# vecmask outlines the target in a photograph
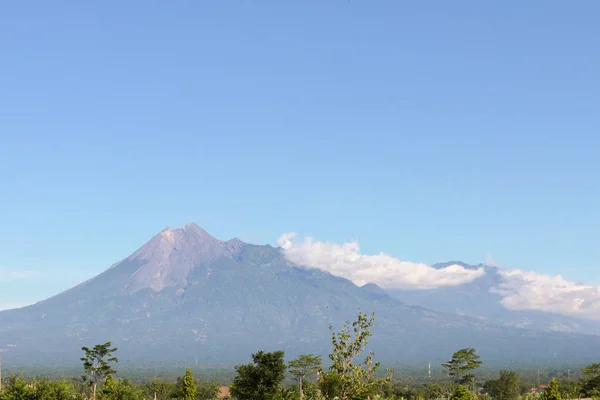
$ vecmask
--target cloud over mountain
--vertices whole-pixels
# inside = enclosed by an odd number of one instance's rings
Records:
[[[282,234],[278,240],[287,259],[297,264],[320,269],[350,280],[359,285],[374,283],[388,289],[429,289],[461,285],[472,282],[486,273],[484,269],[465,268],[459,265],[452,265],[442,268],[434,268],[425,264],[403,261],[386,254],[369,255],[361,254],[359,245],[356,241],[348,242],[342,244],[318,241],[310,237],[306,237],[302,240],[296,240],[296,232]],[[571,282],[559,275],[553,276],[517,269],[496,269],[501,281],[489,290],[502,296],[500,304],[508,310],[535,310],[600,320],[600,287]],[[494,267],[497,263],[488,253],[485,263]]]
[[[553,276],[516,269],[511,270],[498,270],[503,280],[501,284],[491,290],[503,296],[501,303],[504,307],[513,310],[537,310],[572,315],[577,315],[593,319],[600,320],[600,287],[577,283],[566,280],[560,275]]]
[[[383,253],[375,255],[361,255],[359,245],[356,241],[340,244],[316,241],[308,236],[301,241],[294,240],[297,234],[292,232],[281,235],[277,242],[284,251],[286,258],[294,263],[327,271],[334,275],[346,278],[358,285],[373,283],[385,288],[424,289],[446,286],[455,286],[473,281],[484,274],[484,269],[467,269],[458,265],[452,265],[439,269],[434,268],[425,264],[403,261]]]

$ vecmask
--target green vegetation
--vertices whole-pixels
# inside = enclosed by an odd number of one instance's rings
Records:
[[[237,375],[234,379],[231,385],[231,393],[234,398],[241,400],[267,400],[276,399],[281,392],[281,384],[285,377],[286,367],[284,360],[284,352],[280,351],[269,353],[261,351],[252,355],[253,363],[245,365],[236,366]]]
[[[517,373],[513,371],[501,370],[500,373],[499,379],[486,381],[482,388],[495,400],[518,400],[521,394],[521,386],[520,379]]]
[[[457,384],[451,391],[449,397],[450,400],[475,400],[478,398],[462,384]]]
[[[110,348],[112,342],[108,342],[103,344],[99,344],[90,349],[86,347],[81,348],[85,352],[85,356],[81,358],[86,376],[85,374],[82,380],[89,382],[92,387],[92,398],[96,400],[96,391],[98,383],[102,381],[112,374],[116,372],[109,363],[118,362],[117,358],[112,356],[112,353],[116,352],[118,348]]]
[[[321,369],[322,359],[321,361],[321,356],[317,356],[313,354],[309,354],[307,355],[300,355],[298,359],[290,361],[288,364],[288,368],[290,373],[295,376],[298,382],[298,386],[299,396],[300,400],[303,400],[304,396],[303,383],[306,377],[316,373]]]
[[[194,400],[197,396],[197,391],[191,371],[188,367],[182,382],[182,400]]]
[[[117,351],[109,342],[89,348],[83,347],[83,377],[70,379],[25,378],[23,374],[10,374],[3,379],[0,400],[168,400],[172,399],[193,400],[211,400],[219,398],[222,385],[229,387],[232,400],[482,400],[571,400],[585,398],[600,400],[600,363],[590,365],[578,371],[565,370],[529,371],[501,370],[496,376],[487,371],[477,372],[482,363],[473,348],[457,350],[449,361],[442,364],[446,375],[436,375],[430,378],[404,374],[392,378],[392,370],[378,371],[379,363],[373,361],[373,353],[369,352],[360,360],[361,354],[365,354],[375,315],[368,316],[359,311],[357,320],[351,324],[347,322],[337,334],[330,326],[332,336],[331,365],[324,370],[320,356],[312,354],[302,355],[286,364],[284,351],[265,352],[261,350],[253,354],[251,363],[235,366],[235,376],[221,375],[221,383],[214,379],[202,379],[198,373],[187,367],[182,377],[159,377],[149,371],[125,378],[116,372],[114,365],[119,361],[113,354]]]
[[[476,376],[471,372],[483,363],[479,360],[479,356],[475,353],[475,349],[471,348],[465,348],[454,353],[451,359],[448,362],[441,364],[449,376],[453,378],[453,382],[458,385],[472,385]]]
[[[335,384],[330,387],[341,400],[367,398],[375,395],[378,388],[385,382],[391,379],[391,375],[382,379],[375,378],[375,372],[380,367],[380,363],[373,363],[373,353],[369,353],[361,363],[355,364],[355,359],[364,351],[370,337],[374,319],[374,314],[369,318],[363,313],[359,311],[358,318],[352,325],[352,331],[351,335],[349,323],[344,324],[342,331],[336,334],[331,326],[333,350],[329,357],[333,363],[328,373],[320,369],[319,374],[328,385]]]

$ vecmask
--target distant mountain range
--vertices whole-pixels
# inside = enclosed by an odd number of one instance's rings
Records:
[[[600,334],[600,322],[586,319],[566,316],[558,314],[532,310],[510,310],[501,305],[502,296],[494,292],[492,288],[496,288],[501,284],[502,280],[497,267],[480,264],[472,265],[457,261],[432,265],[434,268],[441,269],[451,265],[459,265],[468,269],[476,269],[483,268],[486,273],[472,282],[456,286],[422,290],[406,290],[392,289],[388,292],[395,298],[407,304],[419,305],[428,308],[444,312],[470,316],[514,327],[524,327],[543,331]]]
[[[456,349],[474,346],[488,363],[577,362],[597,361],[600,356],[600,336],[563,332],[552,328],[554,323],[574,327],[568,319],[541,313],[517,313],[499,309],[497,301],[487,289],[492,274],[467,285],[431,291],[385,291],[372,283],[359,288],[348,280],[288,262],[280,248],[248,244],[236,239],[225,241],[215,239],[194,223],[179,229],[165,229],[134,253],[96,277],[58,295],[28,307],[0,312],[0,345],[5,361],[14,365],[70,365],[78,363],[82,347],[111,340],[116,345],[122,363],[191,364],[196,357],[201,365],[230,365],[248,360],[251,353],[261,349],[267,350],[284,349],[289,357],[308,352],[327,354],[330,349],[330,324],[338,329],[344,321],[355,319],[359,307],[366,312],[376,311],[374,333],[370,345],[378,360],[392,365],[437,363],[448,359]],[[456,309],[483,318],[455,314]],[[520,323],[524,317],[534,322],[528,325]]]

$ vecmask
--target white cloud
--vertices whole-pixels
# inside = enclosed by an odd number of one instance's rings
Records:
[[[295,241],[296,233],[284,233],[278,240],[278,244],[282,247],[287,258],[294,263],[327,271],[335,275],[349,279],[359,286],[368,283],[375,283],[385,288],[426,289],[448,286],[455,286],[470,282],[486,273],[484,269],[470,270],[457,265],[452,265],[442,269],[436,269],[421,263],[402,261],[386,254],[370,255],[361,255],[359,245],[355,240],[340,244],[317,241],[309,237]],[[536,310],[566,315],[577,316],[600,320],[600,287],[568,281],[560,275],[554,276],[516,269],[511,270],[497,269],[503,281],[490,291],[502,295],[501,303],[505,308],[513,310]],[[491,266],[498,265],[490,254],[486,254],[485,264]]]
[[[17,280],[26,279],[32,278],[38,276],[38,273],[34,271],[14,271],[8,268],[4,267],[0,267],[0,282],[9,282]]]
[[[316,241],[308,236],[302,241],[295,241],[296,233],[284,233],[278,240],[278,244],[283,248],[285,256],[294,263],[327,271],[334,275],[346,278],[360,286],[370,282],[386,288],[425,289],[446,286],[454,286],[473,281],[485,273],[483,269],[470,270],[458,265],[452,265],[442,269],[435,269],[425,264],[403,261],[383,253],[376,255],[366,255],[360,254],[359,244],[355,241],[340,244]]]
[[[571,282],[559,275],[553,276],[515,269],[513,270],[498,270],[504,281],[492,291],[503,296],[501,303],[504,307],[514,310],[537,310],[570,315],[576,315],[600,320],[600,287]]]

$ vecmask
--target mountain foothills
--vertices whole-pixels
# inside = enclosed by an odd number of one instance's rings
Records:
[[[359,287],[347,280],[317,269],[306,268],[288,261],[279,247],[247,244],[237,239],[218,241],[194,223],[179,229],[165,229],[134,253],[94,278],[51,298],[27,307],[0,312],[0,346],[5,360],[13,365],[77,364],[83,346],[110,341],[119,348],[121,363],[193,363],[196,359],[203,365],[229,365],[246,361],[256,350],[284,350],[289,357],[307,353],[328,354],[331,344],[329,326],[339,327],[346,321],[354,319],[358,309],[377,314],[369,347],[380,361],[393,365],[438,363],[445,360],[458,348],[474,347],[487,363],[567,362],[571,360],[581,363],[597,360],[600,355],[600,336],[557,331],[553,325],[575,326],[576,322],[560,317],[539,313],[515,313],[500,309],[487,288],[490,282],[479,280],[465,286],[431,291],[397,291],[389,293],[372,284]],[[457,309],[473,314],[478,318],[455,314]],[[535,321],[528,326],[517,322],[524,319]],[[486,274],[486,279],[494,279],[494,274]]]

